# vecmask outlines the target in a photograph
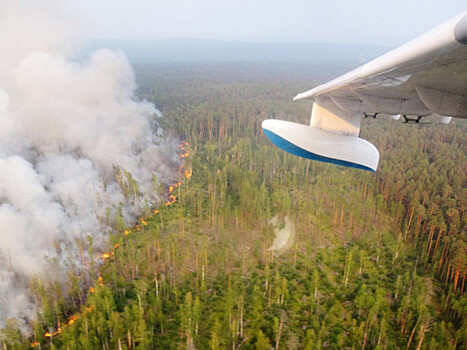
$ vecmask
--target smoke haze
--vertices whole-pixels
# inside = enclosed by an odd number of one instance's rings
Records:
[[[72,52],[73,27],[59,18],[67,18],[58,1],[2,1],[0,5],[0,123],[0,325],[11,316],[27,320],[34,314],[35,305],[28,291],[29,279],[48,267],[47,259],[55,257],[62,262],[70,258],[78,261],[77,239],[84,241],[88,235],[93,235],[95,248],[103,247],[109,226],[106,220],[106,207],[114,213],[121,205],[126,223],[131,224],[146,202],[155,204],[159,202],[153,187],[154,178],[168,181],[173,171],[171,165],[176,163],[176,155],[162,138],[156,119],[160,114],[151,103],[136,100],[134,95],[135,85],[133,71],[124,54],[105,50],[96,51],[84,62],[75,62],[67,58]],[[137,180],[139,193],[132,194],[131,201],[123,189],[132,179]]]

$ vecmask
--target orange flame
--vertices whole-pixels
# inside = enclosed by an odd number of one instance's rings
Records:
[[[69,317],[68,321],[68,325],[70,325],[74,323],[74,322],[78,320],[78,318],[74,315],[73,315]]]
[[[186,148],[187,145],[188,147],[188,143],[183,141],[179,144],[180,149],[184,152],[183,153],[179,153],[180,158],[185,158],[189,156],[189,152]]]
[[[61,333],[61,328],[57,328],[59,329],[57,331],[52,333],[47,332],[43,335],[46,337],[53,337]]]
[[[165,202],[166,207],[167,206],[172,204],[175,203],[176,199],[176,197],[172,195],[169,195],[169,201]]]

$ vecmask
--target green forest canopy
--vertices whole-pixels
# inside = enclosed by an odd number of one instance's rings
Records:
[[[8,320],[1,334],[5,349],[27,349],[34,340],[44,349],[336,349],[462,349],[467,347],[467,302],[466,295],[467,249],[466,224],[467,122],[455,119],[449,126],[425,125],[405,125],[383,118],[362,121],[362,135],[380,149],[381,163],[377,174],[312,161],[292,156],[273,146],[261,132],[261,121],[270,117],[307,123],[311,108],[310,102],[291,103],[291,97],[315,83],[310,76],[312,68],[258,64],[141,65],[137,69],[140,96],[156,104],[164,114],[163,127],[169,136],[188,141],[190,153],[185,160],[185,169],[193,168],[193,176],[173,192],[178,200],[174,205],[164,206],[135,234],[125,236],[121,217],[113,217],[109,247],[120,246],[103,266],[90,261],[89,279],[79,279],[71,268],[65,289],[59,287],[52,278],[32,281],[31,287],[43,310],[32,323],[33,334],[29,337],[20,334],[18,320]],[[284,225],[287,219],[292,223],[295,234],[288,251],[270,250],[275,237],[274,216]],[[79,316],[56,337],[45,337],[43,333],[56,331],[58,322],[65,325],[72,315]],[[93,278],[93,293],[88,289]],[[92,250],[92,238],[86,246]],[[99,270],[103,283],[98,282]]]

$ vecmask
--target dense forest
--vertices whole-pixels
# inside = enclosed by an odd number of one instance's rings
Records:
[[[291,102],[293,96],[330,77],[335,67],[312,67],[282,64],[214,64],[137,66],[137,77],[140,97],[156,104],[165,116],[161,122],[167,138],[182,140],[183,169],[173,184],[159,184],[158,191],[168,199],[158,208],[148,208],[135,227],[127,227],[119,213],[108,219],[112,229],[108,241],[107,255],[93,251],[92,236],[82,246],[90,253],[89,270],[81,276],[70,267],[68,282],[61,286],[51,276],[31,281],[31,289],[41,308],[32,322],[30,335],[24,333],[18,320],[9,319],[1,332],[3,349],[271,349],[467,349],[467,185],[467,122],[457,119],[446,126],[427,123],[408,125],[383,117],[362,120],[362,135],[379,149],[381,156],[378,172],[374,173],[307,160],[290,155],[272,145],[261,130],[261,121],[270,117],[308,123],[311,107],[311,102]]]

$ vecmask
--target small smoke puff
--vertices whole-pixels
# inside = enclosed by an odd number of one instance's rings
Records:
[[[2,89],[0,89],[0,115],[6,113],[7,108],[9,104],[9,95]]]
[[[0,207],[0,220],[2,227],[0,253],[4,256],[8,256],[13,265],[21,272],[39,272],[41,264],[37,264],[37,256],[47,253],[47,245],[50,244],[50,239],[60,234],[60,223],[64,218],[63,211],[59,204],[54,201],[50,193],[46,192],[40,180],[40,176],[35,172],[30,163],[18,156],[13,156],[5,159],[0,159],[0,196],[4,202]]]
[[[13,315],[22,320],[27,319],[30,315],[34,313],[34,306],[31,302],[30,298],[27,294],[23,293],[24,285],[27,282],[17,276],[12,270],[0,269],[0,311],[2,311],[1,320],[3,321]],[[8,267],[8,262],[0,260],[0,264]],[[29,330],[24,327],[22,329],[23,333],[28,334]],[[20,323],[24,326],[24,321]]]
[[[0,90],[0,137],[4,137],[8,136],[8,133],[10,133],[13,127],[13,122],[9,116],[8,113],[9,100],[10,100],[9,96],[5,90],[1,89]]]
[[[8,109],[10,102],[10,98],[6,91],[0,88],[0,144],[0,150],[3,150],[10,142],[10,138],[14,136],[15,122],[8,111]],[[4,147],[1,146],[4,143]]]

